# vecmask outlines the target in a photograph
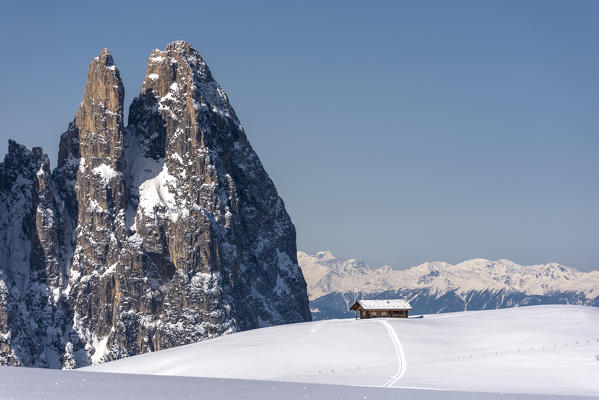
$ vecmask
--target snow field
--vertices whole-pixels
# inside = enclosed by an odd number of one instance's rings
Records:
[[[110,374],[93,372],[52,370],[30,368],[0,367],[0,399],[5,400],[176,400],[192,399],[213,400],[348,400],[407,400],[545,400],[549,399],[562,400],[588,400],[588,397],[570,396],[552,396],[474,392],[465,392],[384,388],[266,381],[145,375],[123,374]]]
[[[462,391],[599,396],[599,308],[577,306],[536,306],[509,309],[441,314],[408,319],[334,320],[278,326],[237,333],[195,344],[129,358],[87,368],[91,371],[298,382],[369,386],[381,386]],[[393,331],[399,339],[399,348],[394,340]]]
[[[572,306],[536,306],[500,310],[454,313],[425,316],[426,323],[416,324],[417,320],[391,321],[404,346],[408,367],[406,375],[394,386],[458,390],[477,390],[494,392],[599,395],[599,364],[594,355],[599,352],[599,308]],[[437,342],[431,344],[431,337]]]
[[[83,369],[97,371],[131,373],[249,379],[320,383],[353,384],[382,386],[397,372],[397,357],[387,330],[377,321],[336,320],[296,324],[264,328],[221,337],[203,342],[120,360]]]
[[[578,306],[537,306],[523,308],[431,315],[411,319],[337,320],[279,326],[237,333],[186,346],[128,358],[74,371],[27,368],[0,367],[0,399],[25,400],[36,399],[59,400],[142,399],[147,400],[172,399],[307,399],[516,400],[581,400],[599,397],[599,308]]]

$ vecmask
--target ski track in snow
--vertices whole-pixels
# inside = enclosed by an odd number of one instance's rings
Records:
[[[406,363],[404,351],[400,341],[394,328],[385,320],[378,320],[387,330],[392,341],[394,345],[395,350],[398,362],[398,369],[396,373],[387,383],[382,386],[389,387],[396,383],[400,379],[404,376],[406,369]]]

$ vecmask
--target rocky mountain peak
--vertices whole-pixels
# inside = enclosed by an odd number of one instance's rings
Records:
[[[8,154],[6,155],[2,164],[2,169],[5,175],[6,179],[12,179],[16,176],[21,175],[35,175],[39,179],[47,178],[50,173],[50,165],[48,156],[43,151],[41,147],[35,147],[30,150],[25,146],[17,143],[13,140],[9,140],[8,147]]]
[[[8,153],[5,157],[5,165],[11,164],[18,165],[22,165],[29,162],[31,155],[31,151],[24,146],[19,144],[15,140],[10,139],[8,143]]]
[[[89,66],[83,100],[87,100],[94,104],[101,105],[106,109],[117,113],[123,109],[124,89],[120,76],[120,71],[116,66],[112,55],[108,49],[103,49],[99,55],[92,60]]]
[[[91,164],[91,168],[96,168],[99,164],[104,163],[119,170],[123,170],[123,132],[124,128],[123,115],[124,88],[118,68],[115,66],[112,54],[105,48],[90,64],[83,98],[75,119],[75,124],[79,130],[80,150],[80,155]]]
[[[100,54],[96,57],[93,59],[95,60],[97,59],[102,61],[105,65],[114,65],[114,62],[112,54],[109,49],[105,48],[103,48],[100,52]]]
[[[199,55],[198,51],[187,42],[182,40],[178,40],[170,43],[167,45],[165,50],[168,51],[176,52],[182,54],[190,54],[194,53]]]
[[[273,184],[253,150],[227,98],[197,50],[185,42],[175,42],[150,54],[141,93],[132,101],[127,128],[123,121],[124,88],[112,55],[106,48],[90,63],[83,97],[75,117],[61,137],[57,168],[50,173],[49,162],[39,147],[31,151],[11,142],[7,159],[1,166],[0,213],[0,321],[7,321],[0,333],[0,363],[70,368],[184,344],[240,330],[310,319],[305,280],[297,263],[294,227]],[[2,229],[8,226],[24,227],[7,234]],[[23,327],[29,319],[37,322],[31,329]]]
[[[215,112],[224,117],[233,118],[237,126],[239,123],[224,91],[213,78],[209,68],[197,50],[185,42],[179,41],[168,45],[164,51],[156,49],[150,55],[146,68],[146,75],[142,88],[142,96],[151,92],[155,99],[159,109],[167,117],[178,119],[185,116],[178,115],[182,112],[194,117],[197,112]]]

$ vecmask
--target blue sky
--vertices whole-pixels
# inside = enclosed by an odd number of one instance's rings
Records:
[[[89,61],[104,47],[111,49],[126,86],[126,108],[140,88],[149,51],[175,40],[187,40],[199,49],[232,102],[254,147],[281,194],[297,228],[298,248],[309,252],[329,248],[338,256],[361,258],[374,265],[389,264],[405,267],[432,260],[458,262],[472,257],[505,258],[524,264],[557,261],[583,270],[599,267],[599,14],[599,1],[401,2],[240,2],[97,2],[93,4],[3,1],[0,16],[1,61],[0,66],[0,152],[5,153],[9,137],[29,146],[41,145],[55,162],[59,136],[73,118],[81,98]]]

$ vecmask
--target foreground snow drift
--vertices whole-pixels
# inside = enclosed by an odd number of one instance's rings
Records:
[[[285,381],[353,385],[383,386],[470,391],[599,396],[599,309],[579,306],[538,306],[521,308],[433,315],[428,315],[421,319],[355,320],[333,320],[273,327],[233,334],[200,343],[124,359],[88,368],[89,371]]]
[[[244,400],[266,400],[273,399],[296,400],[357,400],[370,399],[385,400],[389,399],[432,400],[540,400],[549,398],[541,395],[532,395],[401,389],[316,384],[228,379],[122,374],[108,374],[95,372],[71,371],[9,367],[0,367],[0,399],[25,400],[157,400],[161,399]],[[585,400],[589,397],[569,396],[549,396],[553,400]]]

